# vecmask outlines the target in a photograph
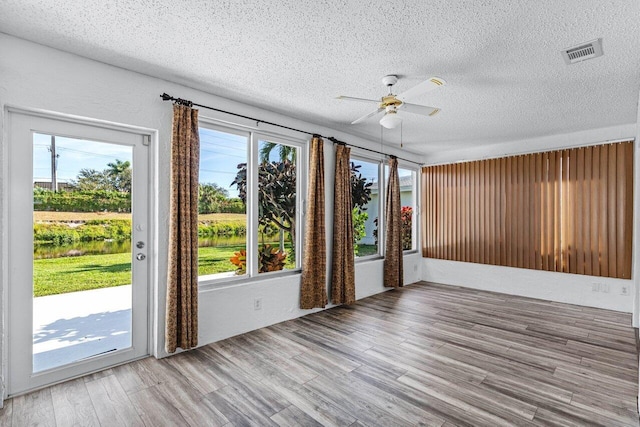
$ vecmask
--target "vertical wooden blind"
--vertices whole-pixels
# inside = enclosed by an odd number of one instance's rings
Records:
[[[422,168],[422,206],[423,212],[422,253],[425,257],[524,268],[627,279],[631,277],[633,172],[633,142],[625,142],[501,158]]]

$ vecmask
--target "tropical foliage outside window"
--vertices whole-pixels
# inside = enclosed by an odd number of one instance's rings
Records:
[[[401,204],[402,232],[402,238],[403,250],[407,251],[415,249],[414,241],[416,233],[415,228],[415,223],[413,219],[415,209],[416,181],[417,171],[404,168],[398,168],[398,172],[400,184]],[[377,209],[373,221],[373,229],[372,233],[374,237],[376,244],[378,244],[378,233],[379,219]],[[379,196],[378,183],[373,184],[374,192],[374,200]],[[387,183],[389,170],[386,165],[384,178]]]
[[[413,220],[413,216],[416,204],[416,185],[417,171],[404,168],[398,168],[398,172],[400,183],[401,202],[402,232],[403,250],[412,250],[416,248],[414,243],[415,229],[415,224]],[[388,175],[388,167],[385,167],[386,172],[385,175]]]
[[[298,190],[301,186],[297,180],[298,162],[300,149],[299,145],[260,139],[247,133],[200,128],[201,146],[199,210],[200,215],[199,226],[200,235],[199,274],[209,279],[258,274],[298,267],[296,245],[299,225],[297,204],[299,203]],[[256,207],[253,203],[257,203],[257,216],[253,224],[247,214]],[[255,144],[257,155],[250,156],[249,144]],[[255,236],[251,241],[247,236]]]
[[[351,177],[353,206],[352,217],[354,232],[354,250],[356,257],[360,257],[379,254],[378,245],[374,234],[377,230],[377,225],[373,228],[367,225],[372,223],[378,209],[378,198],[372,198],[372,188],[374,183],[378,182],[379,178],[379,162],[374,162],[353,158],[351,164],[352,173]],[[371,211],[374,212],[372,216]]]
[[[199,211],[198,225],[199,237],[199,276],[217,275],[223,277],[246,273],[245,269],[240,269],[231,261],[236,252],[246,251],[248,223],[247,223],[246,206],[233,182],[238,170],[236,166],[247,162],[249,134],[225,132],[207,128],[200,128]]]
[[[296,167],[298,155],[298,148],[294,146],[268,141],[259,140],[258,145],[259,149],[258,176],[258,245],[257,252],[259,273],[296,268],[296,232],[298,224],[297,217],[297,194]],[[248,195],[247,164],[239,164],[236,178],[232,184],[236,186],[241,200],[246,204]]]

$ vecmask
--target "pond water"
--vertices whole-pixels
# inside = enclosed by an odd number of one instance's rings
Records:
[[[131,252],[131,241],[124,241],[120,242],[110,241],[93,241],[89,242],[79,242],[68,245],[59,246],[48,244],[34,244],[34,259],[58,258],[62,257],[88,255],[126,253]],[[215,247],[236,246],[246,244],[246,236],[230,236],[228,237],[204,238],[199,238],[199,247]]]
[[[231,246],[246,245],[246,236],[219,236],[217,237],[198,238],[198,243],[199,247],[220,247]]]
[[[88,255],[107,254],[124,253],[131,252],[131,241],[118,242],[112,241],[92,241],[90,242],[78,242],[74,244],[64,245],[58,246],[50,244],[34,244],[34,259],[60,258],[62,257]]]

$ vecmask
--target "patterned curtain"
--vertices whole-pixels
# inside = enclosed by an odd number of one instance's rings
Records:
[[[327,303],[326,278],[326,252],[325,219],[324,176],[324,141],[315,135],[311,140],[310,151],[308,193],[308,199],[306,213],[303,266],[302,270],[300,308],[309,309],[318,307],[323,308]]]
[[[355,279],[352,214],[351,174],[350,165],[350,147],[338,144],[336,152],[335,181],[334,192],[334,216],[332,270],[332,302],[336,304],[351,304],[355,302]]]
[[[403,286],[403,258],[402,235],[401,204],[399,179],[398,174],[398,163],[396,158],[392,157],[389,161],[389,178],[386,196],[385,223],[385,248],[384,271],[384,286],[396,288]]]
[[[166,305],[166,350],[171,354],[178,348],[187,349],[197,346],[198,324],[198,233],[197,225],[198,213],[198,180],[199,156],[198,111],[189,106],[175,104],[173,110],[173,127],[171,147],[170,211],[167,298]]]

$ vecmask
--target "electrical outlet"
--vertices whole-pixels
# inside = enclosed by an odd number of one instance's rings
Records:
[[[258,298],[254,299],[254,310],[261,310],[262,308],[262,298]]]
[[[621,290],[621,295],[629,295],[629,286],[627,285],[622,285]]]

